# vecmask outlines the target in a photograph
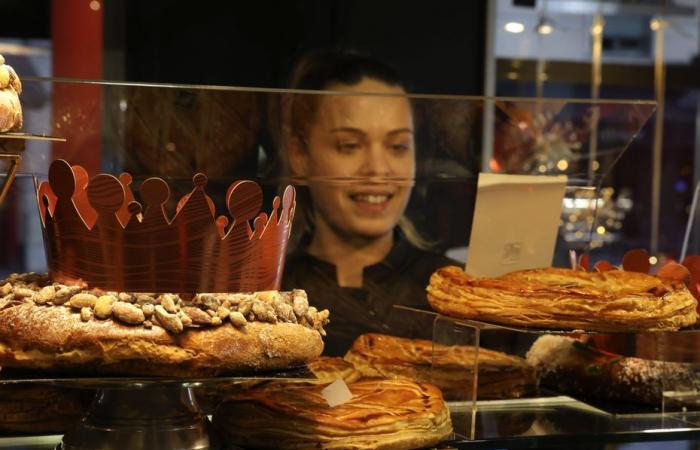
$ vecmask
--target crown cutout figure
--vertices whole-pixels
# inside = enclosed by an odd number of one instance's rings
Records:
[[[143,205],[137,202],[131,189],[132,177],[126,172],[117,177],[107,174],[100,174],[90,178],[83,167],[56,159],[50,166],[48,180],[39,185],[37,194],[50,275],[54,281],[65,283],[83,281],[91,287],[114,291],[195,293],[200,292],[246,292],[279,289],[295,205],[295,189],[287,185],[282,198],[275,196],[270,216],[262,212],[263,194],[259,184],[247,180],[233,182],[226,192],[226,205],[232,220],[225,216],[215,217],[215,204],[205,192],[207,177],[200,172],[193,176],[194,189],[179,201],[173,219],[168,218],[164,206],[170,197],[170,188],[162,178],[147,178],[138,188]]]

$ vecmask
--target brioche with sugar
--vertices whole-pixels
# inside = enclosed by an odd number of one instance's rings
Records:
[[[476,347],[459,345],[448,346],[421,339],[411,339],[379,334],[366,334],[358,337],[344,357],[366,378],[411,379],[415,381],[431,383],[439,387],[447,399],[470,399],[472,392],[477,351]],[[534,373],[522,358],[483,348],[478,348],[478,398],[483,399],[506,398],[518,398],[535,387]]]
[[[569,337],[550,335],[543,335],[533,344],[527,355],[527,361],[536,368],[541,385],[565,394],[612,401],[619,401],[660,406],[663,390],[697,390],[699,386],[694,373],[687,364],[651,360],[633,357],[627,357],[603,351]]]
[[[0,283],[0,365],[19,368],[81,371],[141,375],[184,376],[208,376],[237,371],[275,369],[301,365],[317,357],[323,350],[322,327],[328,320],[328,311],[318,311],[310,307],[303,291],[281,292],[274,291],[246,294],[201,294],[193,296],[117,293],[91,291],[82,286],[68,286],[50,282],[47,276],[35,274],[16,274]]]
[[[22,110],[19,97],[22,91],[21,81],[12,67],[6,64],[4,57],[0,54],[0,133],[9,131],[13,131],[21,129],[23,122]]]
[[[671,331],[694,324],[697,319],[697,301],[681,281],[666,280],[640,273],[615,270],[597,273],[591,273],[569,269],[551,268],[517,271],[495,278],[472,278],[457,266],[440,268],[432,275],[427,289],[429,302],[433,309],[445,315],[516,326],[555,329],[568,329],[611,332],[626,331]]]
[[[348,386],[353,397],[347,402],[330,408],[321,392],[325,386],[310,386],[293,388],[261,387],[247,391],[221,404],[213,416],[214,425],[218,428],[228,444],[251,448],[302,449],[405,450],[432,446],[449,437],[452,433],[450,414],[439,390],[434,386],[405,380],[359,381]]]

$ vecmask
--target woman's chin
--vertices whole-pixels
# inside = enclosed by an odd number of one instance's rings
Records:
[[[369,240],[382,238],[393,233],[396,226],[396,221],[365,220],[361,220],[353,224],[347,234],[351,236],[358,236]]]

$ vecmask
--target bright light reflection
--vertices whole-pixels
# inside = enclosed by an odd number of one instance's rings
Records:
[[[545,23],[539,26],[537,32],[544,35],[548,35],[552,33],[553,31],[553,27],[550,25]]]
[[[519,22],[509,22],[505,24],[504,29],[509,32],[512,33],[519,33],[523,32],[525,28],[523,24]]]

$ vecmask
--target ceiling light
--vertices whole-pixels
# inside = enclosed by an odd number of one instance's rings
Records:
[[[554,31],[554,27],[550,20],[544,17],[541,17],[538,22],[537,26],[535,27],[535,31],[540,34],[544,35],[548,35],[552,33]]]
[[[523,32],[525,28],[523,24],[519,22],[509,22],[505,24],[504,29],[509,32],[512,33],[519,33]]]

